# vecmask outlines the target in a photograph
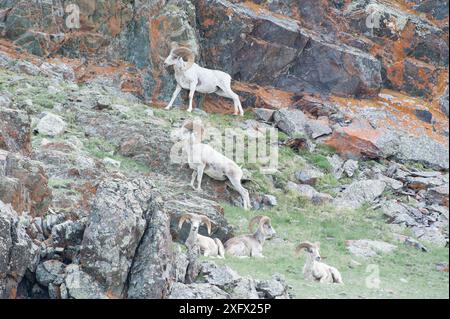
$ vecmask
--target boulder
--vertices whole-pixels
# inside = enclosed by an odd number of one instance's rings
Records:
[[[214,68],[220,68],[231,74],[234,79],[264,85],[270,85],[283,90],[299,93],[305,90],[349,96],[373,96],[377,94],[381,85],[380,63],[373,57],[359,50],[321,36],[301,26],[296,20],[240,3],[233,3],[223,0],[202,0],[196,2],[198,25],[200,32],[209,40],[202,43],[206,64]],[[227,41],[223,41],[225,29]],[[251,60],[260,63],[247,63]]]
[[[355,209],[360,208],[363,204],[367,203],[371,203],[380,196],[381,196],[385,189],[386,185],[383,181],[377,180],[363,180],[361,181],[356,181],[351,184],[335,199],[334,203],[337,207],[344,208],[351,208]]]
[[[52,137],[58,136],[63,134],[64,133],[67,126],[65,122],[60,116],[49,113],[44,116],[44,117],[40,119],[36,127],[36,131],[40,134],[45,135]]]
[[[61,284],[64,280],[65,266],[62,262],[55,260],[48,260],[38,265],[36,272],[36,279],[40,285],[47,287],[51,284],[59,279]]]
[[[67,293],[67,297],[73,299],[110,299],[106,292],[97,282],[94,278],[85,272],[80,269],[79,265],[71,264],[66,267],[66,275],[64,285],[64,289]]]
[[[92,204],[83,238],[80,263],[83,271],[96,279],[101,286],[113,296],[120,297],[125,296],[125,285],[137,250],[147,227],[147,218],[151,219],[152,209],[152,202],[156,199],[152,184],[146,179],[124,180],[113,179],[101,182],[97,189],[96,195]],[[164,241],[158,244],[164,245]]]
[[[32,151],[31,140],[31,124],[30,119],[26,112],[13,109],[9,109],[5,107],[0,107],[0,148],[12,152],[18,152],[25,156],[30,156]]]
[[[296,173],[295,176],[299,182],[303,184],[307,184],[312,186],[316,184],[317,180],[323,177],[324,175],[322,172],[317,169],[311,168],[306,168]]]
[[[255,113],[257,119],[264,122],[272,122],[274,117],[275,110],[262,108],[256,108],[252,111]]]
[[[6,151],[0,150],[0,199],[5,203],[10,203],[17,212],[21,213],[25,211],[29,213],[33,216],[41,216],[46,213],[51,202],[52,198],[52,192],[48,185],[48,178],[40,163]]]
[[[27,271],[34,272],[39,261],[39,247],[35,245],[26,232],[25,227],[21,224],[19,216],[13,209],[10,204],[6,204],[0,200],[0,299],[16,298],[18,286]]]
[[[287,186],[286,187],[287,189],[293,191],[299,195],[301,197],[305,198],[310,201],[314,204],[317,205],[321,205],[327,203],[329,203],[333,201],[333,197],[330,195],[325,193],[321,193],[315,190],[312,186],[305,184],[301,184],[301,185],[293,183],[294,182],[288,182]]]
[[[380,254],[385,254],[393,252],[397,247],[394,245],[381,241],[370,240],[364,239],[359,240],[350,240],[346,241],[346,246],[350,253],[356,256],[364,258],[369,258],[378,256]]]
[[[231,299],[230,295],[216,286],[206,283],[201,283],[185,284],[177,282],[172,285],[170,294],[167,299],[184,299],[182,300],[191,299]]]

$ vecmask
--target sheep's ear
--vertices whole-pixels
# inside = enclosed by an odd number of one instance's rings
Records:
[[[316,242],[315,245],[319,250],[320,248],[320,242]]]

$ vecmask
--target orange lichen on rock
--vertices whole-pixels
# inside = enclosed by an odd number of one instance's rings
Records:
[[[373,113],[371,120],[374,125],[379,128],[392,128],[398,130],[407,132],[415,136],[420,136],[425,134],[434,140],[444,144],[448,144],[448,139],[445,135],[445,131],[448,130],[448,120],[437,105],[437,101],[432,102],[419,98],[408,96],[398,92],[390,90],[383,90],[377,99],[372,99],[360,100],[351,98],[333,97],[330,99],[345,113],[350,114],[351,117],[364,116],[368,111]],[[421,111],[429,112],[433,119],[430,123],[420,120],[415,113]]]

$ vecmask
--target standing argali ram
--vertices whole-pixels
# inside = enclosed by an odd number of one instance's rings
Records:
[[[217,70],[213,70],[204,68],[195,63],[195,55],[188,47],[181,47],[176,43],[172,43],[170,53],[164,62],[165,67],[174,65],[175,77],[177,85],[172,97],[166,109],[169,110],[172,106],[181,89],[185,89],[190,91],[189,96],[189,105],[188,112],[192,111],[193,98],[196,91],[207,94],[214,93],[220,96],[232,99],[234,104],[234,115],[240,114],[242,117],[244,112],[238,95],[231,90],[231,76],[224,72]]]
[[[200,192],[202,191],[201,186],[203,175],[205,174],[216,180],[222,181],[229,180],[235,190],[241,195],[244,209],[249,211],[251,204],[248,190],[243,187],[241,182],[244,174],[242,169],[233,161],[206,144],[201,143],[201,141],[204,130],[203,126],[198,121],[187,120],[180,129],[173,133],[173,137],[181,141],[183,152],[187,157],[187,162],[193,171],[190,186]],[[197,180],[197,187],[195,187],[195,180]]]

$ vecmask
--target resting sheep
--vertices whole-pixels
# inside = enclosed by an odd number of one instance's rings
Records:
[[[319,243],[302,242],[296,249],[296,253],[299,253],[303,249],[307,251],[307,260],[303,268],[303,272],[305,279],[313,281],[317,281],[321,283],[343,283],[342,277],[340,273],[337,269],[326,264],[321,262],[321,257],[319,251],[320,245]]]
[[[195,214],[183,214],[180,219],[178,226],[180,230],[186,221],[188,221],[191,223],[191,227],[190,232],[186,241],[188,244],[188,246],[194,246],[189,244],[197,243],[200,249],[200,253],[205,256],[223,258],[225,253],[224,248],[222,243],[219,239],[215,238],[214,239],[198,234],[199,229],[202,224],[206,225],[209,235],[211,234],[211,230],[212,224],[210,220],[207,216]]]
[[[245,210],[251,209],[251,205],[248,191],[242,186],[241,181],[244,174],[241,168],[233,161],[229,159],[208,145],[201,143],[201,139],[204,129],[201,124],[188,120],[183,125],[179,131],[174,133],[173,137],[180,139],[183,143],[183,152],[187,154],[189,167],[194,170],[192,175],[191,186],[198,191],[202,191],[201,187],[202,179],[204,173],[214,179],[222,181],[229,180],[234,188],[241,196],[243,200],[243,206]],[[197,178],[197,189],[194,185]]]
[[[175,77],[177,84],[176,88],[169,103],[166,108],[168,110],[171,108],[176,98],[182,89],[190,90],[189,97],[189,105],[188,112],[192,111],[193,98],[196,91],[209,94],[214,93],[220,96],[232,99],[234,104],[234,116],[239,112],[242,117],[244,112],[238,95],[231,90],[231,76],[224,72],[217,70],[212,70],[201,67],[195,63],[195,55],[189,48],[181,47],[177,43],[172,43],[170,53],[164,62],[165,67],[174,65]]]
[[[276,233],[271,224],[271,219],[266,216],[256,216],[251,220],[249,224],[249,229],[252,233],[254,224],[258,224],[257,230],[252,234],[244,235],[232,238],[228,240],[225,244],[225,248],[226,252],[233,256],[240,257],[264,257],[262,253],[264,243],[266,239],[273,237]]]

